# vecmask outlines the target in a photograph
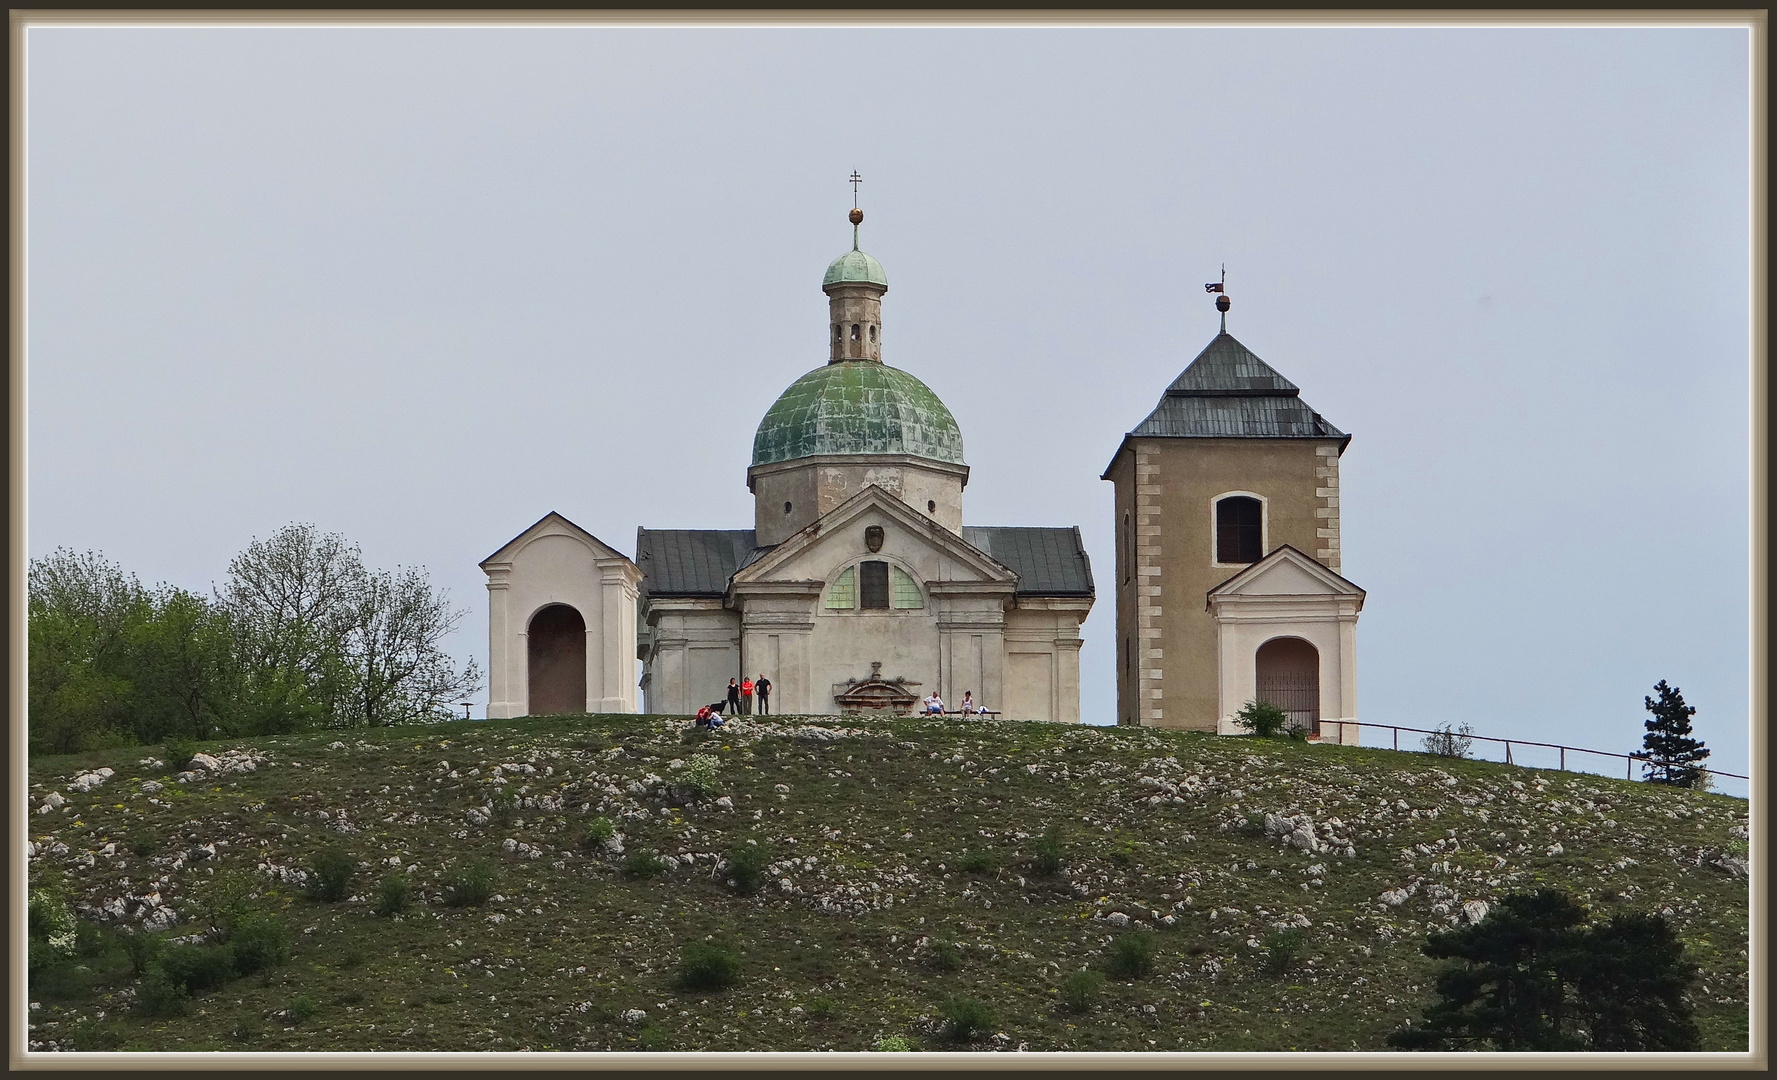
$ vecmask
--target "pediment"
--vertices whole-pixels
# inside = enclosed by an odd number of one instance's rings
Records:
[[[1284,545],[1210,590],[1208,594],[1211,598],[1239,596],[1246,597],[1277,596],[1334,596],[1363,598],[1364,590],[1293,547]]]
[[[906,544],[940,556],[949,572],[946,581],[970,581],[1014,585],[1018,574],[935,521],[918,513],[899,498],[872,484],[734,574],[733,585],[825,576],[822,567],[835,558],[846,558],[864,550],[855,534],[868,521],[892,531],[896,544]],[[843,550],[824,557],[824,549],[839,548]]]
[[[632,562],[629,558],[555,511],[551,511],[478,564],[484,569],[493,563],[508,562],[528,545],[542,538],[553,536],[566,536],[586,546],[597,559],[621,559],[627,563]]]

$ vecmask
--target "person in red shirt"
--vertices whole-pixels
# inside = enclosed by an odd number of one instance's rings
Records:
[[[741,696],[741,711],[743,715],[750,715],[752,711],[754,684],[750,678],[743,677],[740,688]]]

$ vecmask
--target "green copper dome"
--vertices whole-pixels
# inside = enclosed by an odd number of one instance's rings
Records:
[[[831,262],[824,276],[823,287],[839,284],[861,283],[874,284],[887,288],[886,275],[879,261],[855,248]]]
[[[916,377],[876,361],[853,360],[829,364],[805,374],[788,387],[765,415],[756,431],[752,464],[758,466],[818,455],[899,454],[958,464],[963,464],[962,438],[956,421],[942,401]]]

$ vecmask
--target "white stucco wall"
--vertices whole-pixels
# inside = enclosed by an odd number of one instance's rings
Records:
[[[587,712],[637,712],[637,690],[633,676],[634,667],[637,587],[642,574],[631,560],[566,521],[551,514],[482,564],[489,593],[489,717],[498,719],[529,714],[528,625],[537,612],[552,604],[565,604],[578,611],[586,623]]]

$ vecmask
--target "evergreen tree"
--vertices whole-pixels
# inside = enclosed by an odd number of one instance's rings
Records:
[[[1399,1048],[1436,1050],[1565,1051],[1585,1049],[1583,1040],[1574,1033],[1564,961],[1585,918],[1585,909],[1557,889],[1543,889],[1537,892],[1504,897],[1480,923],[1463,929],[1431,933],[1421,951],[1432,958],[1460,961],[1439,971],[1434,984],[1441,999],[1425,1011],[1425,1024],[1389,1034],[1388,1043]]]
[[[1666,920],[1658,914],[1619,914],[1588,927],[1585,908],[1561,891],[1548,889],[1505,896],[1476,926],[1430,934],[1422,952],[1434,958],[1458,961],[1439,972],[1434,985],[1441,999],[1424,1011],[1425,1024],[1390,1034],[1388,1044],[1403,1049],[1529,1051],[1695,1051],[1702,1045],[1686,994],[1698,972]]]
[[[1664,679],[1655,686],[1660,698],[1644,697],[1645,708],[1654,715],[1646,721],[1643,751],[1648,760],[1643,778],[1656,783],[1688,788],[1695,785],[1701,775],[1697,765],[1711,754],[1702,741],[1691,737],[1692,730],[1690,718],[1697,710],[1686,704],[1678,688],[1669,686]]]

